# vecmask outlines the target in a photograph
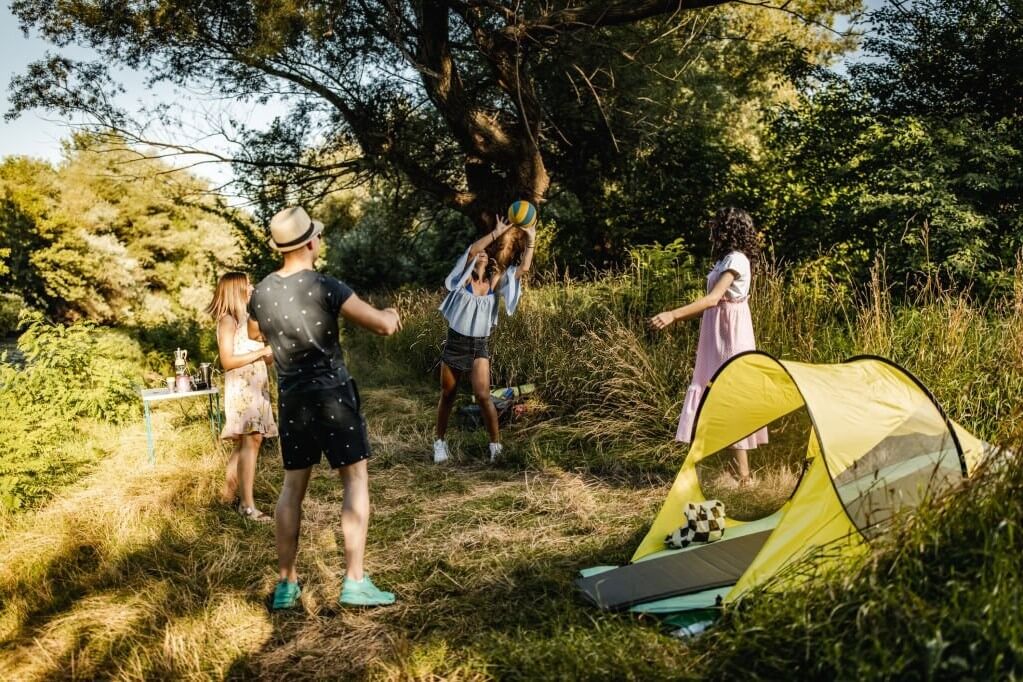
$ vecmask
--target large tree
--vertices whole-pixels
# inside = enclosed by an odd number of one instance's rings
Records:
[[[466,215],[482,230],[492,224],[494,210],[515,196],[541,202],[551,182],[544,154],[552,123],[559,114],[548,107],[542,85],[553,81],[535,73],[580,36],[652,20],[662,21],[666,33],[684,25],[691,13],[724,0],[511,1],[505,0],[338,0],[334,2],[287,0],[164,0],[100,2],[96,0],[15,0],[11,6],[26,31],[35,30],[58,46],[87,45],[98,51],[103,60],[83,64],[52,54],[12,82],[13,114],[38,105],[69,114],[84,114],[122,139],[152,143],[184,153],[195,148],[152,137],[152,120],[131,117],[113,105],[117,87],[107,67],[123,65],[146,72],[152,82],[168,82],[227,98],[262,100],[284,98],[292,112],[259,132],[228,122],[221,131],[237,143],[230,155],[248,192],[266,209],[297,198],[321,195],[371,174],[396,174],[445,205]],[[778,11],[829,24],[834,10],[856,4],[846,0],[778,0]],[[595,98],[601,97],[580,69],[580,81]],[[170,107],[151,113],[170,118]]]

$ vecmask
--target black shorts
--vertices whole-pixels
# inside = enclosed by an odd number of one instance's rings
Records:
[[[489,359],[488,337],[473,337],[463,335],[449,328],[441,356],[441,360],[452,369],[459,372],[467,372],[471,371],[474,360],[478,358]]]
[[[321,462],[321,454],[325,454],[331,468],[339,468],[369,458],[370,448],[366,423],[361,413],[361,402],[354,380],[350,379],[343,385],[334,389],[303,392],[282,396],[279,407],[279,428],[284,467],[288,471],[308,468]]]

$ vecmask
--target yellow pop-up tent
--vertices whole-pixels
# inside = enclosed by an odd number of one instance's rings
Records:
[[[989,447],[947,417],[931,393],[910,372],[883,358],[864,355],[836,365],[817,365],[779,360],[759,351],[737,355],[720,368],[706,389],[697,414],[691,449],[653,525],[626,566],[585,569],[577,583],[585,596],[601,608],[666,613],[709,607],[733,601],[774,577],[783,586],[795,573],[783,570],[809,557],[819,565],[863,551],[868,540],[884,530],[893,515],[955,485],[976,468]],[[665,549],[665,537],[684,523],[683,505],[706,499],[696,470],[701,461],[803,407],[811,423],[804,467],[790,499],[775,513],[756,521],[727,520],[724,539],[708,544],[693,544],[683,549]]]

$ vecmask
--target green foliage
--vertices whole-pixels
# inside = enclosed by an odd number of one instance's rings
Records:
[[[90,455],[68,443],[73,440],[73,434],[68,433],[69,423],[56,414],[37,411],[33,414],[26,414],[25,406],[8,398],[0,390],[0,419],[4,424],[4,436],[0,451],[0,513],[15,511],[48,498],[55,487],[74,480],[79,469],[93,461]]]
[[[629,249],[629,268],[630,286],[623,289],[623,308],[626,312],[626,318],[637,321],[673,307],[677,307],[678,293],[689,288],[696,277],[693,257],[683,240],[680,238],[666,245],[636,246]]]
[[[194,85],[222,97],[263,103],[281,97],[292,108],[259,131],[233,120],[224,136],[237,143],[238,182],[264,219],[288,202],[312,203],[370,177],[415,186],[422,204],[458,211],[483,230],[510,200],[524,197],[543,203],[549,190],[575,194],[586,213],[552,215],[563,231],[553,258],[567,264],[621,265],[629,244],[693,237],[704,218],[726,194],[731,169],[756,154],[760,138],[759,109],[791,96],[794,75],[832,61],[855,43],[830,29],[839,14],[858,11],[861,0],[798,0],[777,8],[714,1],[689,5],[623,3],[610,13],[600,1],[455,4],[370,1],[356,4],[293,3],[212,5],[194,0],[160,5],[160,11],[128,4],[109,17],[78,0],[56,7],[39,0],[18,0],[12,9],[26,27],[61,45],[86,43],[105,59],[86,64],[54,55],[33,64],[11,84],[14,115],[37,106],[80,114],[149,139],[144,126],[114,103],[113,65],[147,69],[154,80]],[[355,247],[374,257],[369,237]],[[163,120],[175,117],[166,106],[155,113]]]
[[[23,298],[17,294],[0,292],[0,338],[14,334],[18,328],[20,315],[25,307],[25,303]]]
[[[769,154],[756,172],[761,188],[746,202],[754,206],[779,255],[798,260],[840,244],[846,255],[844,264],[852,268],[857,279],[862,281],[872,260],[868,254],[884,253],[891,276],[909,284],[937,276],[965,285],[975,283],[985,292],[1007,285],[1006,272],[1023,246],[1023,213],[1019,199],[1023,190],[1023,135],[1019,123],[1007,120],[987,127],[968,117],[940,120],[907,116],[892,118],[876,115],[870,102],[855,92],[838,85],[782,112],[776,121]]]
[[[867,35],[864,48],[870,57],[851,66],[847,77],[819,72],[820,78],[809,82],[801,98],[773,112],[764,152],[759,161],[740,170],[735,195],[755,212],[774,244],[778,256],[791,262],[830,252],[841,244],[855,279],[865,280],[874,254],[883,254],[892,278],[913,288],[941,279],[982,293],[1008,293],[1011,268],[1023,243],[1023,115],[1018,96],[1023,45],[1018,12],[995,0],[941,2],[925,1],[882,6],[871,18],[876,31]]]
[[[203,319],[188,319],[128,328],[124,329],[146,354],[145,368],[167,377],[173,370],[173,351],[178,348],[187,350],[190,363],[210,362],[216,364],[219,352],[217,342],[215,324],[207,317]]]
[[[26,329],[17,342],[23,363],[17,367],[7,362],[6,351],[0,359],[0,419],[4,424],[4,437],[0,442],[0,508],[11,510],[35,503],[51,494],[55,488],[74,479],[82,468],[94,462],[96,454],[76,443],[81,420],[90,419],[119,424],[134,415],[137,402],[135,387],[140,384],[141,350],[123,334],[99,330],[86,321],[64,326],[46,322],[39,313],[29,313],[20,322]]]
[[[342,194],[323,203],[318,212],[325,224],[325,268],[359,291],[377,291],[395,289],[411,283],[424,284],[441,282],[448,272],[456,256],[474,238],[475,228],[462,216],[450,210],[429,211],[423,208],[421,196],[406,187],[381,182],[372,184],[365,192]]]
[[[872,13],[871,21],[875,29],[866,36],[863,47],[868,54],[883,58],[853,65],[850,70],[856,81],[880,103],[888,114],[932,116],[955,119],[965,115],[984,118],[991,122],[1023,116],[1023,105],[1018,94],[1023,88],[1023,72],[1018,68],[1023,51],[1023,25],[1019,3],[996,0],[916,0],[909,3],[883,3]]]
[[[38,270],[31,262],[32,255],[45,246],[50,235],[43,222],[56,196],[54,170],[45,162],[22,158],[9,158],[0,163],[0,257],[0,291],[19,294],[31,305],[39,306],[45,303],[45,284]]]
[[[921,507],[889,536],[882,537],[874,552],[860,558],[851,558],[837,571],[820,576],[799,588],[778,594],[754,594],[695,644],[694,662],[711,679],[889,679],[912,680],[959,679],[1017,679],[1023,671],[1023,619],[1016,603],[1023,586],[1018,558],[1023,546],[1023,469],[1007,461],[1002,468],[985,472],[967,484],[964,491]]]
[[[57,6],[36,0],[20,0],[13,11],[52,40],[90,43],[111,62],[151,68],[155,80],[214,83],[221,97],[271,97],[280,93],[280,77],[297,90],[293,110],[262,131],[241,130],[240,181],[258,209],[260,223],[284,203],[325,201],[329,268],[364,289],[433,283],[472,230],[450,212],[461,211],[479,225],[511,195],[536,193],[544,223],[558,225],[549,260],[562,272],[622,267],[634,245],[683,239],[696,257],[707,255],[703,220],[719,205],[742,205],[766,232],[780,263],[832,258],[862,285],[877,254],[883,254],[892,278],[909,289],[942,280],[984,295],[1006,293],[1015,256],[1023,246],[1023,124],[1019,98],[1023,40],[1018,7],[995,0],[932,0],[880,5],[863,40],[866,55],[840,76],[827,69],[857,42],[828,30],[838,15],[860,10],[857,0],[801,0],[778,10],[730,3],[641,20],[615,13],[621,25],[604,25],[605,13],[535,36],[545,19],[586,16],[602,3],[525,3],[513,13],[486,2],[467,14],[442,4],[375,3],[332,6],[296,3],[215,7],[195,2],[177,3],[155,13],[134,5],[110,19],[83,1]],[[166,201],[143,202],[132,188],[83,194],[114,219],[81,223],[89,206],[56,212],[64,171],[37,172],[24,160],[3,172],[22,180],[0,191],[0,252],[7,248],[0,287],[51,313],[111,320],[138,309],[175,313],[123,292],[122,281],[140,281],[167,306],[179,300],[146,265],[165,256],[130,246],[127,204],[178,218]],[[66,111],[86,110],[107,122],[124,122],[103,97],[105,66],[54,59],[15,81],[14,110],[43,105]],[[260,232],[238,218],[235,227],[245,264],[259,278],[275,263]],[[449,54],[457,92],[445,92],[418,60]],[[515,47],[517,91],[500,72]],[[82,292],[95,290],[103,301],[89,301]]]
[[[543,213],[554,216],[563,230],[555,254],[562,263],[624,264],[631,245],[685,239],[699,256],[708,255],[704,220],[722,205],[735,199],[735,178],[757,158],[764,135],[761,111],[791,100],[794,94],[793,75],[813,65],[825,64],[850,46],[850,42],[775,12],[728,5],[685,17],[686,29],[660,36],[661,28],[651,22],[628,28],[625,44],[642,45],[634,51],[622,48],[622,32],[600,32],[592,39],[551,56],[544,77],[549,105],[566,113],[558,120],[559,138],[551,157],[555,187]],[[859,2],[821,4],[804,2],[798,9],[808,17],[827,23],[830,10],[854,10]]]
[[[78,135],[68,144],[64,161],[58,166],[13,156],[0,162],[0,254],[6,254],[0,273],[0,291],[21,295],[28,305],[61,320],[86,319],[102,323],[147,324],[198,316],[211,297],[216,277],[237,259],[231,228],[243,232],[246,222],[203,195],[204,185],[187,174],[166,176],[167,167],[159,162],[139,160],[133,152],[123,150],[103,151],[111,140]]]

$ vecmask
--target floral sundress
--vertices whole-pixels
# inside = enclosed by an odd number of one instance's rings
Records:
[[[266,364],[260,360],[241,367],[224,372],[225,424],[221,434],[222,439],[237,439],[242,435],[258,433],[266,437],[277,437],[278,429],[274,417],[269,392],[269,381]],[[234,335],[233,346],[234,354],[239,355],[263,349],[263,344],[248,338],[247,331],[248,319],[244,318],[238,326]]]

